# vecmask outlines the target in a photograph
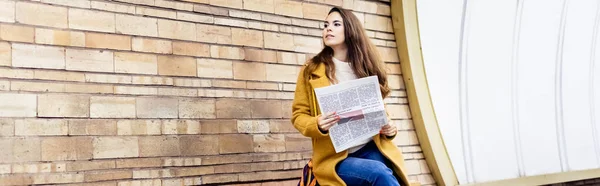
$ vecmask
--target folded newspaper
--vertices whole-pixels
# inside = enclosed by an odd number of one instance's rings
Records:
[[[337,112],[340,117],[339,122],[329,129],[329,135],[335,148],[336,154],[340,152],[360,144],[360,142],[370,138],[379,133],[382,127],[387,124],[387,118],[377,76],[371,76],[344,82],[334,85],[315,89],[316,94],[321,113]]]

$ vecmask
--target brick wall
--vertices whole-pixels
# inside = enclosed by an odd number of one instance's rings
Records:
[[[187,0],[183,1],[165,0],[0,0],[0,185],[60,184],[125,186],[132,185],[181,185],[250,182],[299,178],[300,169],[311,155],[311,141],[296,131],[289,120],[296,79],[300,65],[321,49],[321,21],[333,5],[353,9],[368,31],[368,35],[378,47],[390,72],[390,86],[394,89],[387,103],[394,122],[401,130],[395,141],[404,152],[410,178],[425,185],[434,184],[418,143],[411,121],[392,30],[389,1],[339,0]]]

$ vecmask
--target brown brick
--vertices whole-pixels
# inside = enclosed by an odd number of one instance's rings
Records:
[[[57,5],[60,5],[74,7],[90,9],[90,1],[88,0],[78,1],[72,2],[74,1],[64,0],[41,0],[41,2],[46,3]]]
[[[93,118],[134,118],[136,113],[135,98],[121,97],[90,97],[90,116]]]
[[[240,60],[245,58],[244,50],[241,48],[236,47],[218,46],[212,45],[211,48],[211,57],[216,58],[235,59]]]
[[[4,93],[0,93],[0,117],[34,117],[38,114],[36,112],[37,102],[37,96],[33,94],[26,94]]]
[[[320,20],[324,20],[326,17],[330,9],[330,7],[329,6],[321,5],[317,4],[303,3],[303,17],[307,19]]]
[[[260,30],[273,31],[278,32],[280,26],[276,24],[267,23],[261,22],[249,21],[248,24],[248,28],[258,29]]]
[[[190,57],[163,56],[162,56],[158,56],[158,75],[183,76],[196,76],[196,61],[194,58]]]
[[[132,171],[130,170],[109,170],[111,171],[91,172],[86,172],[84,181],[89,182],[103,181],[110,180],[116,180],[123,179],[132,178]]]
[[[162,134],[200,134],[201,128],[200,126],[200,122],[196,120],[163,120],[162,125]]]
[[[209,1],[210,5],[225,7],[233,8],[238,9],[242,9],[243,7],[243,1],[241,0],[211,0]]]
[[[83,182],[84,178],[83,173],[55,173],[51,174],[44,174],[34,175],[33,178],[33,184],[51,184],[64,183]]]
[[[129,36],[115,35],[111,34],[91,33],[86,33],[85,36],[85,43],[86,47],[91,48],[113,49],[118,50],[131,50],[131,37]]]
[[[8,41],[25,42],[33,43],[34,41],[34,28],[32,27],[13,25],[2,24],[1,26],[0,24],[0,39]]]
[[[242,89],[246,88],[246,82],[242,81],[223,80],[222,80],[213,80],[213,87],[226,88],[231,88]],[[217,92],[217,93],[222,90],[216,90]]]
[[[265,48],[293,51],[295,48],[294,39],[293,35],[276,33],[270,32],[264,32],[264,42]],[[281,42],[284,41],[286,42]]]
[[[233,28],[231,29],[232,35],[232,40],[234,45],[250,46],[259,47],[263,47],[263,32],[261,31],[252,30],[248,29]]]
[[[131,84],[132,80],[132,76],[123,75],[103,74],[96,74],[88,73],[86,74],[85,75],[85,81],[87,82],[106,83],[110,83],[127,84]]]
[[[63,120],[36,119],[20,119],[15,121],[15,135],[20,136],[37,136],[58,135],[68,135],[68,126],[67,121]]]
[[[25,44],[18,44],[16,43],[12,45],[12,65],[16,67],[46,68],[55,69],[65,69],[65,49],[60,47],[55,47],[35,45]]]
[[[161,134],[161,124],[160,120],[121,120],[117,122],[117,131],[118,135],[157,135]]]
[[[233,63],[233,73],[234,71],[233,77],[234,79],[249,80],[254,80],[263,81],[266,79],[265,70],[265,64],[263,63],[249,62],[235,62],[237,63]]]
[[[243,8],[247,10],[269,13],[274,13],[275,5],[275,4],[273,0],[243,0]]]
[[[377,13],[378,8],[377,3],[368,1],[354,1],[353,5],[353,10],[363,12],[369,13],[373,13],[373,14]]]
[[[297,128],[296,130],[293,125],[290,121],[291,120],[284,119],[286,120],[270,120],[270,131],[273,133],[292,133],[297,132]],[[290,109],[291,111],[291,108]]]
[[[307,151],[312,149],[312,143],[311,139],[306,137],[299,134],[289,134],[285,136],[286,151],[289,152],[303,151]]]
[[[251,115],[250,102],[246,100],[234,99],[220,99],[216,101],[216,112],[217,118],[251,118]]]
[[[272,109],[275,108],[282,108],[281,103],[281,101],[275,100],[252,100],[251,102],[252,118],[281,118],[283,117],[282,113],[282,109]]]
[[[241,134],[228,134],[224,135],[219,135],[219,141],[220,151],[219,149],[220,154],[240,153],[244,153],[253,152],[253,140],[251,135]]]
[[[11,66],[12,60],[12,54],[11,50],[12,50],[11,44],[7,42],[0,42],[0,66]]]
[[[251,89],[266,90],[279,90],[279,87],[277,83],[261,82],[247,82],[247,89]]]
[[[62,28],[67,28],[67,8],[55,6],[40,4],[25,2],[16,2],[16,21],[20,23],[34,25],[53,27]]]
[[[404,82],[401,76],[397,75],[388,75],[388,83],[390,88],[393,89],[405,89],[404,84]]]
[[[199,57],[209,57],[210,55],[210,46],[206,44],[187,42],[180,42],[177,41],[173,42],[173,54],[182,55],[194,56]]]
[[[143,137],[139,137],[139,149],[140,157],[146,157],[167,156],[180,156],[179,137],[171,136],[145,136]]]
[[[94,151],[94,159],[114,158],[137,157],[139,156],[138,143],[138,137],[97,137],[93,139]]]
[[[390,17],[380,16],[368,14],[365,14],[365,25],[364,23],[365,29],[387,32],[393,32],[392,24],[391,19]]]
[[[38,82],[34,82],[16,81],[12,81],[11,84],[11,90],[16,91],[28,91],[49,92],[62,92],[66,89],[65,88],[64,84],[52,82],[53,83]]]
[[[137,98],[136,103],[136,110],[138,118],[177,118],[178,112],[178,100],[174,98]]]
[[[84,93],[97,93],[112,94],[113,92],[113,86],[111,85],[103,85],[83,84],[65,84],[65,92]]]
[[[165,96],[165,95],[170,96],[179,96],[194,97],[198,96],[198,91],[197,89],[179,88],[158,88],[158,95]]]
[[[201,24],[197,24],[196,28],[197,32],[197,41],[202,42],[214,43],[225,44],[232,44],[232,37],[231,28],[227,27]]]
[[[205,5],[195,4],[194,7],[194,12],[198,12],[208,14],[218,15],[225,16],[229,16],[229,9],[220,7]]]
[[[395,74],[400,75],[401,73],[401,69],[400,64],[392,64],[386,63],[386,67],[388,74],[392,74],[393,75]]]
[[[237,124],[236,120],[204,120],[206,121],[201,121],[201,128],[202,134],[209,134],[228,133],[237,133]]]
[[[284,65],[268,64],[266,66],[266,80],[271,81],[277,81],[290,82],[295,82],[297,79],[299,71],[299,67],[295,66]]]
[[[69,9],[68,13],[69,15],[68,21],[70,30],[71,29],[89,30],[91,31],[106,32],[115,33],[115,14],[111,13],[96,11],[81,9]]]
[[[162,40],[154,39],[142,38],[134,37],[132,40],[132,49],[133,51],[146,52],[156,53],[167,54],[171,54],[172,52],[172,42],[168,40]]]
[[[141,168],[156,167],[160,167],[163,161],[159,158],[135,158],[133,159],[117,159],[116,162],[116,167],[119,168]]]
[[[114,93],[116,94],[120,94],[139,95],[157,95],[158,89],[155,87],[134,86],[115,86],[114,89]]]
[[[132,79],[132,84],[149,85],[173,85],[173,78],[166,77],[148,76],[133,76]]]
[[[215,100],[211,99],[203,99],[187,98],[183,98],[179,100],[179,118],[215,118]]]
[[[42,155],[42,161],[53,161],[76,160],[87,160],[92,158],[92,137],[53,137],[51,138],[44,138],[41,143]]]
[[[269,133],[269,124],[268,120],[238,120],[237,123],[237,132],[240,133]]]
[[[203,176],[202,179],[203,184],[222,183],[233,182],[237,182],[238,180],[238,175],[236,174],[219,174],[217,175],[211,175]]]
[[[295,52],[306,53],[316,54],[320,52],[322,48],[322,41],[320,38],[303,36],[295,35],[294,38],[295,49],[294,50]]]
[[[200,23],[205,23],[212,24],[214,21],[214,19],[212,15],[206,15],[190,13],[182,12],[177,12],[177,19],[182,20],[190,21]]]
[[[274,0],[275,7],[274,9],[274,13],[276,14],[294,17],[297,17],[302,18],[303,16],[303,10],[302,3],[300,2],[284,0]]]
[[[115,167],[115,161],[113,160],[101,160],[99,161],[77,161],[70,163],[67,164],[66,170],[70,172],[75,171],[99,170],[106,169],[114,169]]]
[[[0,90],[2,90],[6,91],[10,90],[10,81],[6,80],[0,80]]]
[[[159,20],[158,21],[158,36],[160,37],[172,39],[176,39],[194,41],[196,40],[196,27],[194,23],[192,23],[177,21],[165,20],[161,19]]]
[[[282,101],[282,110],[283,118],[291,118],[292,114],[292,110],[291,110],[293,102],[291,101]]]
[[[198,73],[198,77],[220,78],[233,78],[233,71],[232,62],[228,60],[224,60],[210,59],[202,58],[197,60]]]
[[[153,8],[145,7],[138,6],[137,8],[136,6],[136,14],[149,16],[156,17],[161,17],[173,19],[176,19],[177,15],[177,12]]]
[[[14,23],[15,21],[15,2],[13,1],[4,1],[0,2],[0,22],[5,22]]]
[[[252,163],[251,166],[251,171],[257,171],[274,170],[279,170],[283,169],[283,162],[264,162],[262,163]]]
[[[12,156],[7,159],[4,158],[0,159],[0,162],[22,162],[41,161],[41,140],[38,138],[15,138],[13,139],[8,139],[13,146],[12,149]]]
[[[212,85],[212,81],[210,80],[206,80],[187,78],[177,78],[175,79],[174,80],[174,84],[175,86],[192,87],[211,87]]]
[[[219,147],[220,145],[218,137],[214,135],[185,135],[180,137],[180,142],[179,142],[181,150],[181,155],[184,156],[213,155],[219,154]]]
[[[34,79],[50,80],[65,81],[85,82],[85,77],[84,73],[76,72],[57,71],[45,70],[35,70],[34,73]]]
[[[286,17],[276,15],[266,14],[262,14],[262,21],[268,22],[277,23],[285,25],[290,25],[291,23],[291,19]]]
[[[89,50],[67,49],[66,52],[66,69],[69,70],[90,71],[103,72],[114,72],[114,65],[113,52],[109,51]]]
[[[14,136],[14,121],[11,119],[0,119],[0,137],[7,136]]]
[[[154,37],[158,36],[158,24],[156,18],[148,18],[136,16],[117,14],[116,17],[116,33],[135,35],[144,36],[154,36]]]
[[[235,19],[225,18],[216,17],[215,19],[214,17],[214,24],[216,25],[220,25],[233,27],[237,27],[248,28],[248,21],[243,20],[239,19]]]
[[[245,48],[245,60],[254,61],[264,62],[275,63],[277,62],[277,52],[269,50],[262,50],[249,48]]]
[[[115,52],[114,54],[115,72],[126,73],[152,74],[157,74],[157,56],[150,54],[135,53],[125,52]]]
[[[410,119],[411,117],[411,115],[408,105],[387,105],[387,110],[390,116],[390,119]]]
[[[180,10],[191,11],[193,10],[193,4],[182,2],[171,1],[161,0],[155,0],[155,6],[157,6],[167,8]]]
[[[239,10],[238,10],[233,9],[229,10],[229,16],[232,17],[239,18],[250,19],[257,20],[261,20],[261,14],[256,12],[252,12]]]
[[[107,2],[93,1],[91,1],[91,5],[90,3],[92,9],[103,10],[109,11],[112,12],[117,12],[124,13],[135,14],[135,6],[129,6],[124,4]]]
[[[395,48],[379,47],[378,46],[378,51],[379,51],[382,57],[382,60],[388,62],[399,62],[399,59],[397,51]]]
[[[39,95],[38,98],[38,116],[43,117],[89,117],[89,96],[79,95]]]
[[[286,148],[285,140],[285,136],[281,134],[265,134],[263,135],[255,135],[253,136],[254,146],[254,152],[285,152],[285,146]]]
[[[227,164],[225,165],[219,165],[214,167],[215,171],[215,173],[231,173],[246,172],[250,172],[251,170],[251,165],[249,164]]]
[[[90,119],[77,119],[75,120],[68,120],[69,128],[69,135],[95,135],[93,136],[102,135],[117,135],[117,129],[116,120]]]

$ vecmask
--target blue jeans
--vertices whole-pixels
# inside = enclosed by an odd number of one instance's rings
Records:
[[[400,185],[392,170],[387,166],[389,162],[378,149],[373,141],[371,141],[361,149],[353,153],[349,154],[347,158],[340,162],[336,167],[336,171],[338,175],[348,186],[362,186],[366,185],[379,186],[400,186]]]

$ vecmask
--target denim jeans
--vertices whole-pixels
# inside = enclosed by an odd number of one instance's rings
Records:
[[[338,175],[348,186],[364,186],[368,185],[377,186],[400,186],[400,185],[392,170],[387,166],[389,162],[378,149],[373,141],[371,141],[361,149],[353,153],[349,154],[347,158],[340,162],[336,167],[336,171]]]

